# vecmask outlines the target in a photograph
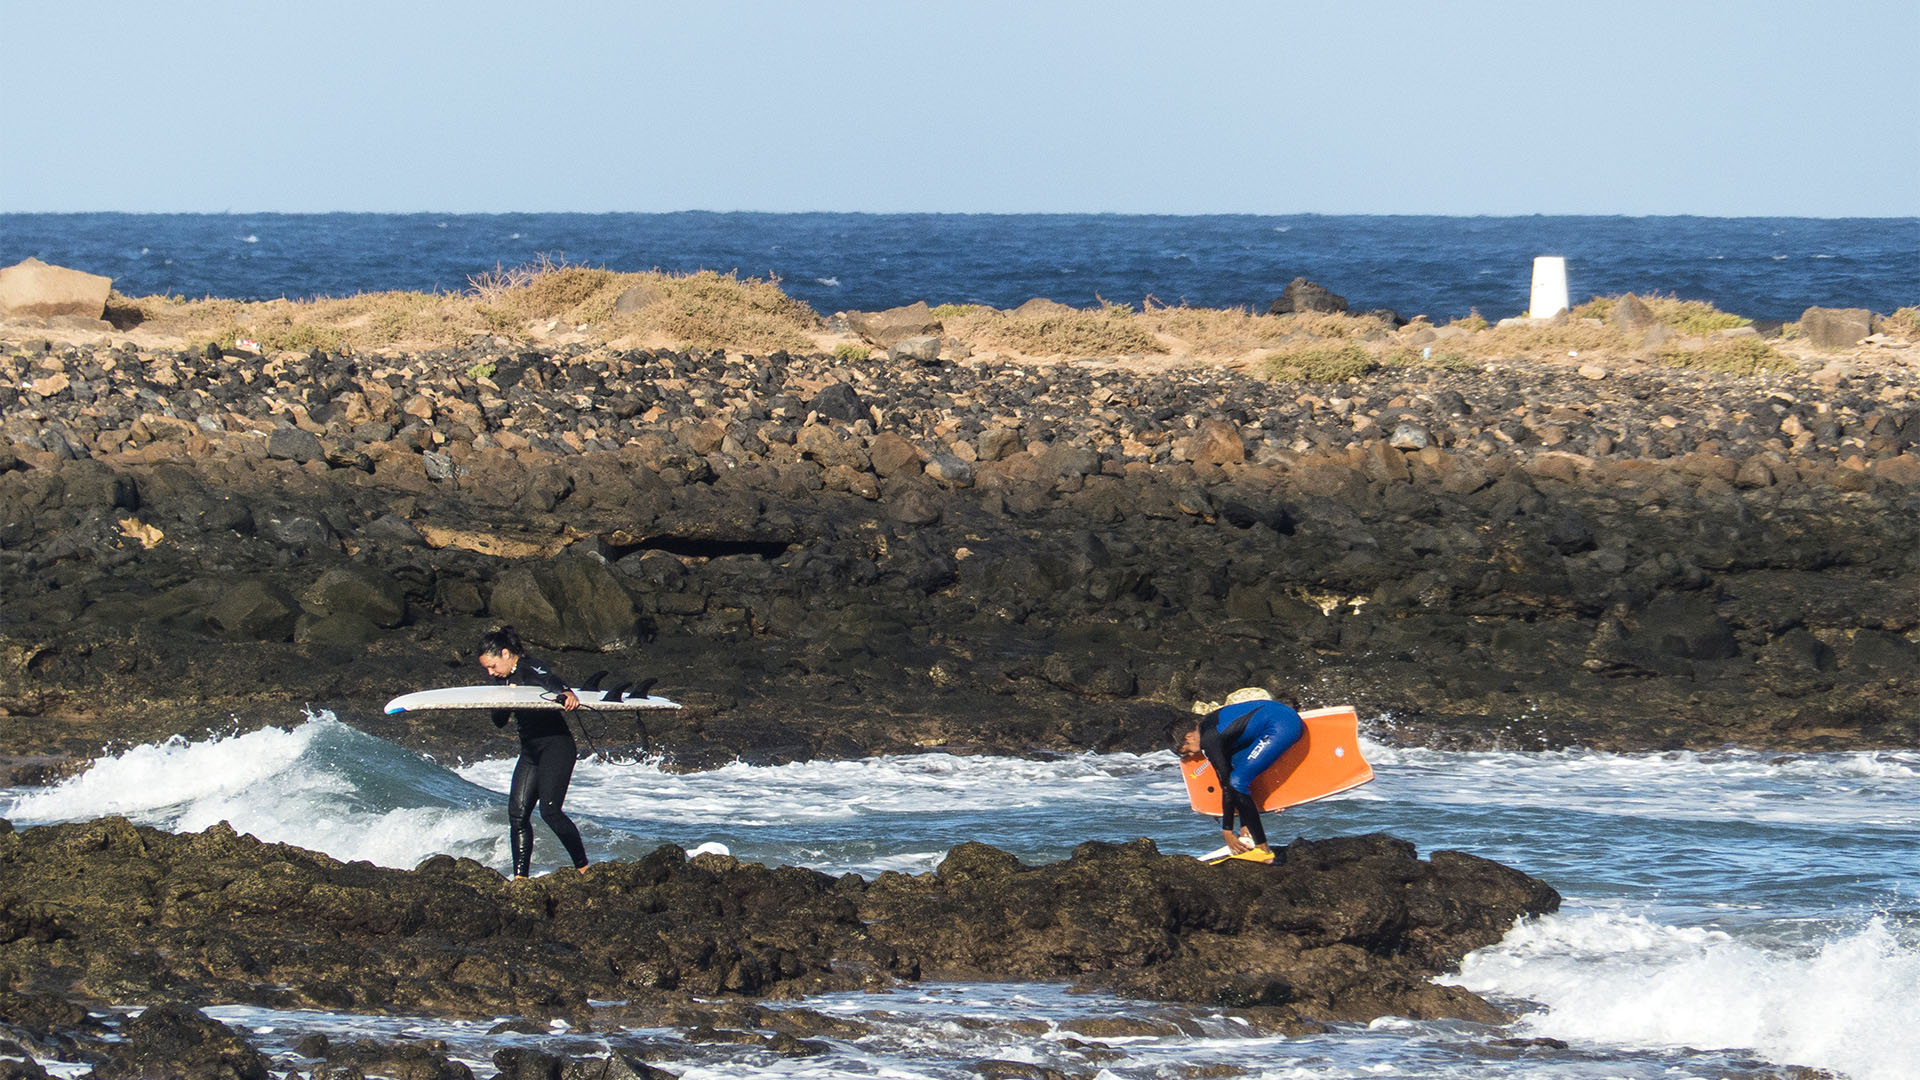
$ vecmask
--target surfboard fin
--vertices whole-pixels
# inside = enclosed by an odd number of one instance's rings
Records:
[[[599,682],[603,678],[610,673],[606,670],[601,670],[592,674],[579,688],[588,691],[596,691],[600,689]]]
[[[627,688],[631,685],[631,681],[622,681],[607,689],[603,701],[608,702],[618,702],[624,699]]]
[[[638,697],[648,695],[651,689],[658,681],[658,677],[652,677],[642,680],[632,688],[630,696]]]

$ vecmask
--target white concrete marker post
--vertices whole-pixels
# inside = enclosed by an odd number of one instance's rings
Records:
[[[1529,318],[1540,319],[1551,318],[1570,309],[1565,257],[1560,256],[1538,256],[1534,261],[1529,313]]]

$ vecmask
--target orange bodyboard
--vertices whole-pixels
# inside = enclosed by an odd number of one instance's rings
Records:
[[[1297,805],[1343,792],[1373,779],[1373,771],[1359,750],[1357,711],[1349,705],[1300,712],[1306,734],[1276,762],[1256,778],[1251,789],[1257,804],[1264,812]],[[1217,816],[1222,812],[1221,779],[1216,776],[1209,761],[1181,761],[1182,771],[1193,811]]]

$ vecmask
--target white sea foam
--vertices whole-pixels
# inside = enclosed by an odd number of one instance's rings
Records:
[[[1710,929],[1666,926],[1615,911],[1551,916],[1519,926],[1498,945],[1470,954],[1454,982],[1476,992],[1517,999],[1536,1005],[1519,1024],[1529,1034],[1606,1047],[1745,1049],[1778,1063],[1831,1069],[1856,1080],[1905,1080],[1920,1057],[1920,947],[1877,917],[1806,949],[1785,949]]]
[[[1920,802],[1912,799],[1913,781],[1920,776],[1920,751],[1882,751],[1798,756],[1748,751],[1622,754],[1591,751],[1463,753],[1387,746],[1362,739],[1363,752],[1379,773],[1393,777],[1391,786],[1356,791],[1359,799],[1403,799],[1412,796],[1431,804],[1538,808],[1545,793],[1592,813],[1674,820],[1815,824],[1836,829],[1870,827],[1920,827]]]
[[[589,759],[577,765],[566,805],[594,814],[633,817],[669,816],[682,821],[755,826],[812,821],[846,820],[889,814],[942,814],[1029,809],[1062,802],[1077,805],[1137,805],[1144,798],[1184,799],[1183,786],[1168,754],[1088,754],[1043,761],[999,757],[923,754],[844,761],[814,761],[773,766],[736,763],[701,773],[667,773],[650,763],[622,765]],[[459,774],[482,787],[504,792],[510,784],[513,761],[494,760],[463,767]]]
[[[85,772],[49,788],[20,791],[0,805],[0,815],[24,826],[120,815],[139,823],[181,832],[197,832],[223,821],[262,840],[296,844],[343,860],[364,859],[383,865],[410,867],[432,854],[446,852],[498,863],[504,859],[502,831],[492,797],[457,783],[442,770],[322,714],[290,730],[271,728],[195,742],[177,738],[100,759]]]

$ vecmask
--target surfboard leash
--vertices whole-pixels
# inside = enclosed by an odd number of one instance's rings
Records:
[[[603,670],[593,674],[579,689],[604,692],[604,701],[618,701],[633,697],[645,696],[657,682],[657,678],[648,678],[637,683],[624,682],[602,691],[598,684],[608,673]],[[650,748],[650,735],[640,713],[636,711],[634,717],[641,754],[632,760],[622,760],[608,756],[604,760],[623,767],[637,766]],[[575,715],[574,719],[591,755],[598,755],[598,749],[582,716]],[[605,711],[583,702],[573,712],[598,712]],[[562,700],[562,695],[550,694],[542,695],[557,703]]]

